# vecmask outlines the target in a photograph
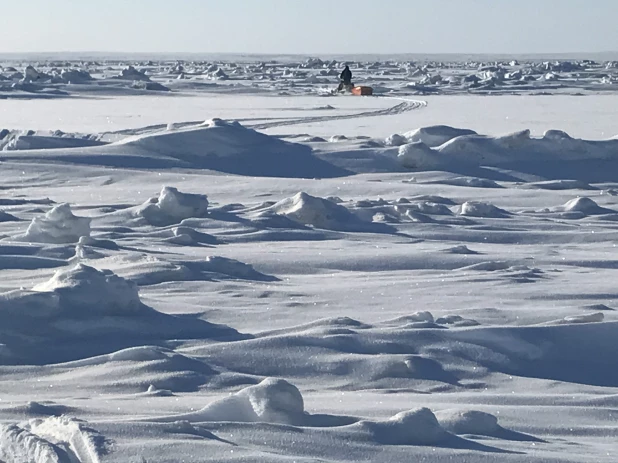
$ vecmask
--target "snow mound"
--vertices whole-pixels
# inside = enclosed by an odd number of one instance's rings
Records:
[[[84,70],[72,69],[63,69],[58,76],[58,77],[62,82],[70,84],[77,84],[89,82],[93,80],[93,79],[89,72]]]
[[[158,198],[153,198],[139,208],[139,214],[143,217],[151,224],[157,226],[162,226],[176,224],[185,219],[195,217],[195,218],[204,217],[207,213],[209,203],[206,195],[199,194],[183,193],[174,187],[164,186],[159,194]]]
[[[416,312],[411,315],[406,317],[407,321],[412,322],[423,322],[434,323],[434,317],[432,313],[428,311],[418,311],[420,312]]]
[[[498,424],[498,418],[491,414],[479,411],[469,410],[444,410],[436,413],[437,418],[442,427],[448,431],[458,435],[465,434],[472,434],[490,436],[497,434],[502,429]]]
[[[221,421],[232,422],[263,422],[279,424],[299,425],[303,423],[306,416],[304,410],[304,401],[302,395],[296,386],[282,379],[268,378],[258,384],[244,389],[230,396],[212,403],[201,410],[193,413],[168,417],[161,420],[167,422],[171,421],[186,420],[190,422]]]
[[[107,144],[101,141],[83,138],[35,135],[19,134],[10,138],[10,140],[2,147],[2,151],[43,150],[65,148],[78,148],[94,146],[101,146]]]
[[[506,211],[486,202],[469,201],[464,203],[457,208],[457,213],[462,216],[489,218],[505,218],[511,215]]]
[[[53,292],[58,305],[63,311],[81,311],[86,310],[91,313],[114,314],[141,313],[144,307],[139,298],[137,286],[133,283],[118,276],[108,270],[101,271],[79,263],[73,268],[56,272],[50,280],[34,287],[33,290],[39,292]]]
[[[545,132],[543,136],[544,139],[559,141],[564,140],[573,140],[573,138],[565,132],[561,130],[551,129]]]
[[[436,319],[435,323],[439,325],[451,325],[457,327],[466,327],[477,326],[480,324],[476,320],[470,319],[466,319],[458,315],[448,315],[443,317]]]
[[[202,267],[202,271],[219,274],[234,278],[243,279],[258,279],[267,278],[267,276],[256,271],[252,265],[244,263],[240,261],[219,256],[207,256]]]
[[[116,275],[109,270],[98,270],[81,263],[71,268],[58,271],[49,281],[35,286],[32,291],[20,290],[0,294],[0,338],[4,344],[0,350],[0,364],[39,364],[64,362],[102,355],[135,346],[159,344],[169,339],[237,339],[244,338],[238,332],[224,325],[215,325],[199,319],[187,319],[161,313],[145,305],[140,301],[137,285],[133,282]]]
[[[422,141],[417,141],[400,146],[398,153],[398,160],[401,165],[402,166],[409,169],[428,170],[441,168],[440,167],[444,164],[438,152],[432,149]]]
[[[137,347],[131,348],[121,350],[108,355],[107,358],[110,361],[127,362],[125,361],[136,362],[142,362],[163,360],[167,360],[170,356],[170,354],[161,348],[150,346],[141,346]]]
[[[157,82],[153,82],[140,80],[136,80],[131,84],[131,88],[139,90],[156,91],[169,91],[171,89]]]
[[[213,69],[209,70],[209,71],[206,76],[210,79],[213,80],[228,80],[229,76],[226,74],[224,70],[219,67],[214,67]]]
[[[114,144],[101,148],[101,160],[107,164],[120,155],[123,167],[134,165],[143,168],[145,164],[149,167],[177,167],[207,169],[239,175],[274,177],[309,178],[339,177],[350,173],[318,158],[309,146],[285,141],[247,128],[236,122],[213,119],[200,125],[174,130],[167,130],[130,137]]]
[[[396,210],[410,210],[421,213],[425,214],[438,215],[452,215],[452,211],[446,205],[432,202],[428,201],[416,201],[409,204],[404,204],[395,206]]]
[[[89,236],[91,231],[90,226],[91,218],[74,216],[69,205],[65,203],[54,207],[42,217],[35,217],[31,222],[25,234],[12,239],[18,241],[57,244],[77,243],[82,236]]]
[[[457,137],[467,135],[477,135],[473,130],[454,128],[449,126],[439,125],[421,128],[405,133],[404,136],[408,141],[408,143],[421,142],[430,147],[437,147]]]
[[[593,141],[569,138],[566,134],[559,134],[553,131],[540,138],[531,137],[529,129],[497,137],[477,135],[464,135],[450,140],[435,148],[436,152],[440,153],[447,162],[457,161],[472,166],[514,167],[518,171],[534,174],[543,177],[554,177],[557,173],[581,180],[592,181],[582,177],[584,175],[597,181],[611,178],[606,176],[607,169],[602,166],[598,170],[591,169],[588,165],[583,169],[580,163],[592,160],[607,161],[614,161],[618,143],[618,139]],[[551,163],[558,163],[557,168]]]
[[[294,196],[280,201],[270,207],[265,211],[282,215],[300,224],[312,226],[316,228],[335,230],[348,230],[351,226],[358,225],[362,223],[356,216],[343,206],[322,198],[312,196],[303,192],[299,192]]]
[[[28,83],[41,82],[49,79],[49,76],[36,70],[33,66],[29,65],[24,69],[24,76],[20,83]]]
[[[593,200],[587,197],[579,197],[568,201],[565,205],[556,209],[556,210],[560,211],[569,212],[580,212],[587,215],[594,215],[612,213],[616,211],[601,207]]]
[[[193,246],[203,244],[215,244],[218,242],[215,237],[198,231],[190,227],[182,226],[178,226],[164,231],[163,233],[170,234],[165,237],[165,241],[178,245],[189,246]]]
[[[117,79],[129,80],[134,81],[150,81],[150,77],[149,77],[144,73],[138,70],[131,65],[126,68],[122,70],[120,75],[115,77]]]
[[[362,421],[352,426],[358,426],[368,431],[376,442],[387,445],[436,445],[445,441],[450,435],[441,426],[433,412],[427,408],[420,408],[400,413],[387,420],[379,421]]]
[[[385,139],[387,140],[383,143],[387,146],[401,146],[409,143],[408,139],[404,136],[399,134],[394,134]]]

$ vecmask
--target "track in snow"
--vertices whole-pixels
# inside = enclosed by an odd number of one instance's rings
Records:
[[[397,115],[425,107],[427,104],[425,101],[387,97],[376,97],[379,98],[384,98],[402,100],[402,102],[390,108],[350,114],[326,116],[320,116],[299,118],[290,120],[282,120],[253,125],[249,125],[252,129],[261,130],[279,127],[304,124],[335,121],[342,120],[382,116]]]
[[[313,116],[291,119],[281,119],[273,120],[256,124],[249,124],[242,120],[238,121],[247,127],[257,130],[296,125],[362,118],[383,116],[396,115],[423,108],[427,106],[427,101],[381,96],[376,96],[372,98],[377,98],[397,100],[402,102],[389,108],[342,115]],[[136,129],[126,129],[107,133],[106,135],[140,135],[167,128],[167,124],[158,124]],[[188,122],[175,123],[175,127],[180,128],[184,128],[194,126],[202,123],[205,121],[192,121]],[[263,121],[268,118],[258,118]]]

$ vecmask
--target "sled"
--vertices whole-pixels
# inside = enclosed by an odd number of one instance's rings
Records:
[[[351,93],[354,95],[362,96],[373,95],[373,91],[372,87],[364,86],[356,86],[352,88]]]

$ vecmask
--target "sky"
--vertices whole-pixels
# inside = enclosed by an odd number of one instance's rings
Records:
[[[277,0],[0,0],[2,22],[0,26],[0,52],[59,52],[66,51],[302,54],[491,53],[556,53],[618,51],[618,0]]]

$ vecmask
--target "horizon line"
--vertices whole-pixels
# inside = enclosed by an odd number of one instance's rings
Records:
[[[180,55],[200,55],[257,56],[305,57],[319,58],[321,56],[354,56],[358,57],[367,56],[506,56],[520,56],[533,57],[544,56],[548,57],[555,56],[577,55],[581,56],[588,55],[603,55],[618,54],[618,50],[592,51],[549,52],[362,52],[358,53],[350,52],[335,53],[331,52],[325,53],[284,52],[280,53],[274,52],[242,52],[222,51],[218,52],[186,51],[109,51],[91,50],[85,51],[63,50],[61,51],[0,51],[0,56],[53,55],[60,55],[64,54],[71,55],[130,55],[134,56],[145,55],[157,55],[161,56]]]

